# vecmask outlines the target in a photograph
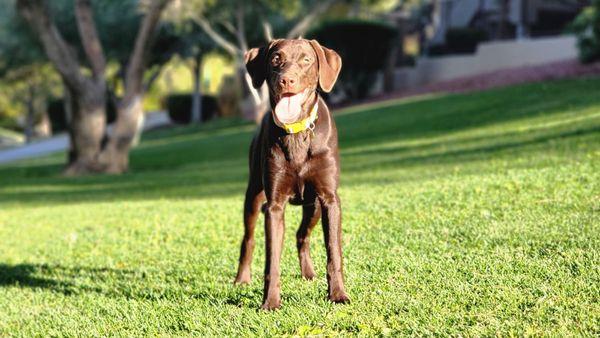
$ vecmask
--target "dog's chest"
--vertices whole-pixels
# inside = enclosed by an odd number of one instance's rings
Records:
[[[298,134],[288,135],[282,140],[283,148],[288,166],[287,170],[293,172],[294,181],[292,188],[293,195],[290,201],[293,204],[302,204],[308,199],[312,198],[310,192],[306,191],[306,181],[310,166],[311,156],[311,136],[306,131]]]
[[[301,170],[303,166],[305,166],[310,154],[311,139],[311,135],[307,132],[299,132],[301,133],[285,135],[281,140],[282,149],[285,155],[286,159],[292,169]]]

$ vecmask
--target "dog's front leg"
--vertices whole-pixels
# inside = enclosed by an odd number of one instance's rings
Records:
[[[345,291],[343,276],[342,247],[341,249],[341,205],[340,200],[336,192],[328,192],[323,194],[319,197],[323,210],[322,221],[324,233],[327,257],[327,269],[328,291],[329,299],[336,303],[345,303],[349,301],[349,298]]]
[[[281,303],[280,292],[280,262],[283,244],[284,231],[285,227],[284,222],[284,215],[285,201],[269,201],[267,205],[265,217],[266,253],[265,275],[264,280],[263,309],[270,310],[279,308]]]

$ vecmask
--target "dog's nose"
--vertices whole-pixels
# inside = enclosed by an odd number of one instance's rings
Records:
[[[283,76],[280,80],[280,84],[283,88],[292,86],[295,84],[296,80],[296,79],[287,76]]]

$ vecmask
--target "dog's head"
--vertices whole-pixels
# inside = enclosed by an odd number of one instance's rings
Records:
[[[285,123],[297,122],[306,117],[316,100],[316,91],[318,86],[323,92],[330,92],[336,81],[341,68],[341,58],[336,52],[320,45],[316,40],[294,39],[279,39],[273,41],[266,46],[249,50],[245,55],[246,67],[252,79],[254,88],[258,88],[266,81],[269,87],[271,104],[276,122]]]

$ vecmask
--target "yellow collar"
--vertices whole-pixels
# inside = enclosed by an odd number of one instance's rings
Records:
[[[318,98],[317,101],[314,105],[308,118],[301,120],[301,121],[289,124],[284,124],[281,126],[287,133],[292,134],[298,133],[304,131],[308,129],[313,130],[315,125],[314,123],[318,117],[317,110],[318,112]]]

